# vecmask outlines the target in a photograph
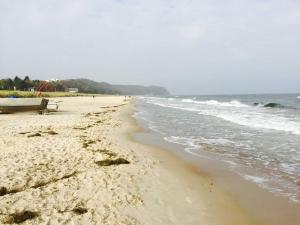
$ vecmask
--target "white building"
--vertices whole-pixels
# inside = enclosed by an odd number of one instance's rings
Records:
[[[68,92],[74,93],[78,93],[79,92],[78,88],[68,88]]]

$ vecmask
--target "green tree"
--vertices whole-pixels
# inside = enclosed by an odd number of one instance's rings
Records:
[[[14,86],[15,86],[17,90],[22,90],[26,89],[26,85],[25,81],[20,78],[17,76],[14,78]]]
[[[23,80],[25,84],[25,87],[23,87],[27,89],[27,90],[32,87],[34,87],[34,82],[28,77],[30,76],[25,76],[24,80]]]
[[[0,89],[5,90],[9,90],[13,89],[14,85],[14,82],[10,79],[1,79],[0,82]]]

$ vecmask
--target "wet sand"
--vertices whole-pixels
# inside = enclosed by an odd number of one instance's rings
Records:
[[[78,97],[76,98],[59,98],[63,101],[59,112],[42,115],[34,113],[24,113],[8,115],[0,115],[1,130],[0,135],[0,224],[22,223],[27,224],[163,224],[175,224],[240,225],[255,224],[252,220],[231,196],[219,188],[209,176],[194,169],[174,155],[162,149],[135,142],[130,136],[139,129],[132,118],[132,106],[121,97]]]
[[[276,195],[258,186],[254,182],[249,182],[227,168],[228,165],[217,160],[213,160],[213,155],[205,154],[203,151],[204,157],[194,157],[196,156],[185,152],[183,147],[180,145],[168,142],[162,139],[162,137],[152,132],[139,120],[139,125],[144,128],[134,134],[134,139],[142,143],[154,146],[158,148],[161,148],[174,154],[191,166],[194,170],[201,174],[204,174],[212,180],[216,185],[225,190],[227,194],[231,195],[244,210],[257,224],[266,225],[280,225],[284,224],[289,225],[298,225],[300,220],[300,204],[296,202],[291,202],[287,197]]]

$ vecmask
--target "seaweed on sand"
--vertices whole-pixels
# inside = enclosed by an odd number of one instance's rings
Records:
[[[80,215],[87,213],[89,211],[85,208],[81,207],[76,207],[72,210],[75,214]]]
[[[0,187],[0,196],[9,195],[7,194],[12,194],[20,192],[24,190],[23,188],[16,188],[9,190],[5,187]]]
[[[129,164],[131,163],[127,160],[123,158],[117,158],[119,159],[111,160],[113,159],[109,159],[98,161],[95,162],[95,163],[100,166],[107,166],[116,165],[125,164]]]
[[[6,187],[0,187],[0,196],[4,196],[4,195],[8,194],[8,191]]]
[[[15,223],[19,224],[25,222],[23,221],[31,220],[39,216],[39,213],[31,211],[25,210],[27,211],[25,211],[18,213],[9,214],[6,220],[4,221],[3,222],[7,224],[11,224]]]
[[[110,157],[114,157],[118,155],[117,154],[106,149],[102,149],[98,151],[102,152],[101,153],[106,155]]]
[[[67,179],[79,173],[77,171],[73,171],[75,172],[62,176],[61,178],[54,178],[48,181],[40,181],[34,185],[30,187],[33,188],[39,188],[45,186],[49,184],[54,183],[61,180]]]
[[[43,136],[39,133],[33,133],[35,134],[31,134],[26,137],[30,137],[28,138],[32,137]]]
[[[44,132],[45,133],[52,135],[57,135],[58,133],[52,130],[48,130],[50,131]]]
[[[88,210],[85,206],[84,208],[84,204],[80,203],[82,204],[79,204],[72,209],[60,210],[57,212],[61,213],[65,213],[72,212],[78,215],[80,215],[84,214],[88,212]]]
[[[22,135],[30,133],[31,132],[27,132],[26,131],[22,132],[19,132],[19,134],[23,134]]]
[[[88,146],[95,143],[95,141],[93,140],[85,140],[83,143],[83,148],[85,148],[90,147]]]
[[[75,127],[72,129],[81,130],[85,130],[89,128],[93,127],[93,125],[88,125],[85,127]]]

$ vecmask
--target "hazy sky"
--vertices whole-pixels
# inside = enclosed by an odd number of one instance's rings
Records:
[[[300,92],[300,0],[80,0],[0,0],[0,76],[29,75],[33,78],[43,79],[54,78],[76,78],[83,77],[95,80],[121,84],[163,85],[175,94],[191,93],[191,94]]]

